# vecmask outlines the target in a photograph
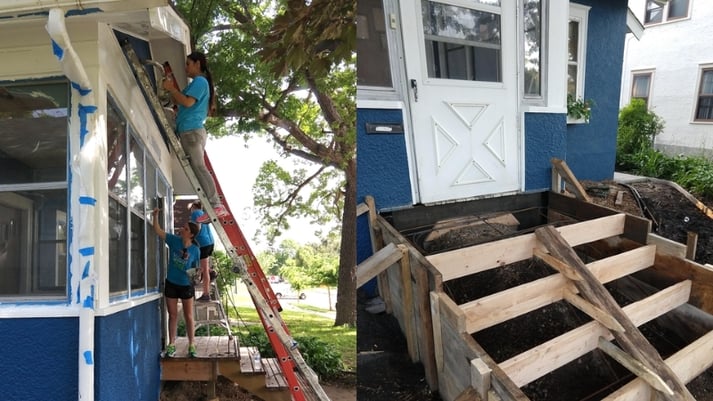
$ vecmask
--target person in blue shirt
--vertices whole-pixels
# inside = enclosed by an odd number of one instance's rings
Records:
[[[197,223],[200,228],[198,235],[196,237],[196,241],[200,248],[200,266],[203,288],[203,295],[195,300],[199,301],[210,301],[210,265],[209,260],[214,250],[214,240],[209,225]],[[190,215],[190,221],[196,223],[205,213],[202,208],[202,205],[200,201],[195,201],[189,205]]]
[[[181,299],[182,306],[189,343],[188,351],[189,357],[196,357],[196,349],[194,343],[194,321],[193,314],[194,288],[187,271],[199,265],[200,251],[194,240],[199,232],[199,227],[194,223],[188,222],[179,230],[178,235],[167,233],[162,229],[159,220],[159,209],[155,208],[152,213],[153,219],[152,225],[155,232],[165,242],[169,249],[167,273],[165,284],[164,295],[169,318],[169,344],[166,349],[166,356],[173,357],[176,351],[175,340],[177,335],[178,311],[178,299]]]
[[[184,151],[189,158],[190,163],[200,184],[217,216],[222,217],[228,215],[228,211],[221,202],[214,181],[204,161],[204,154],[207,136],[204,124],[209,113],[214,109],[215,99],[215,93],[211,74],[207,66],[207,60],[205,54],[198,52],[193,52],[186,57],[186,74],[192,80],[183,91],[178,91],[172,77],[167,77],[163,82],[163,86],[170,94],[173,101],[178,107],[176,119],[176,131]],[[201,218],[200,223],[210,223],[210,217],[205,213]]]

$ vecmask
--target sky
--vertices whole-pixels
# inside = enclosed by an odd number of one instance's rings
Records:
[[[247,149],[243,137],[230,136],[216,139],[209,137],[206,150],[215,171],[228,204],[242,231],[249,242],[254,253],[267,249],[267,242],[263,236],[257,242],[253,238],[259,226],[257,214],[253,212],[254,207],[253,200],[252,188],[260,168],[264,161],[271,159],[281,160],[280,156],[275,148],[263,138],[254,138],[248,141]],[[290,220],[291,229],[276,240],[276,245],[286,239],[292,239],[300,243],[304,243],[318,241],[314,235],[315,227],[310,225],[307,220],[294,220]]]

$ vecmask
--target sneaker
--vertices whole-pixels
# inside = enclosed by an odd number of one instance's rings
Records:
[[[197,357],[197,353],[195,345],[191,344],[188,348],[188,356],[191,358],[195,358]]]
[[[170,344],[166,347],[165,356],[171,358],[173,358],[174,357],[176,352],[176,348],[174,344]]]
[[[211,301],[209,294],[205,293],[200,297],[196,299],[196,301],[201,302],[206,302]]]

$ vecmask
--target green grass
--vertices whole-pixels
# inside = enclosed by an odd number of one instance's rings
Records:
[[[321,315],[328,310],[307,305],[299,305],[304,311],[282,310],[281,316],[287,327],[293,337],[315,337],[334,346],[341,355],[345,371],[356,372],[356,328],[336,327],[332,318]],[[256,311],[249,300],[248,306],[237,306],[237,314],[231,309],[229,313],[232,318],[239,317],[241,324],[237,329],[241,331],[247,331],[243,322],[248,325],[261,324]],[[240,305],[247,305],[241,301]]]

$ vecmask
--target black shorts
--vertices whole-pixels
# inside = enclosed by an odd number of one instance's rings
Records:
[[[201,247],[200,248],[200,259],[205,259],[211,256],[214,250],[214,244],[213,244]]]
[[[194,297],[195,293],[193,286],[183,286],[174,284],[166,279],[165,282],[164,295],[168,298],[172,298],[189,299]]]

